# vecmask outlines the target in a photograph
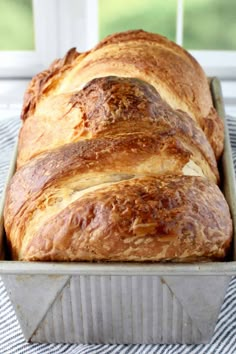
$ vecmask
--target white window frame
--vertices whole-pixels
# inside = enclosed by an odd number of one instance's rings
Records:
[[[189,51],[196,59],[201,65],[208,76],[217,76],[222,79],[236,79],[236,51],[232,51],[226,50],[228,51],[210,50],[191,50],[191,49],[187,51]],[[176,28],[176,41],[179,45],[183,45],[183,32],[184,28],[183,24],[184,22],[184,0],[177,0]]]
[[[62,57],[70,47],[77,47],[77,50],[82,52],[91,48],[98,42],[98,0],[33,0],[33,8],[36,50],[32,51],[10,51],[0,52],[0,78],[30,78],[38,72],[46,68],[55,58]],[[236,79],[236,51],[223,51],[189,50],[192,55],[199,61],[208,76],[217,76],[223,79]],[[182,46],[183,43],[184,0],[177,0],[176,29],[176,42]]]
[[[209,51],[203,50],[202,51],[190,50],[190,52],[202,66],[204,70],[208,76],[217,76],[222,79],[235,80],[236,78],[236,51],[223,51],[213,50]]]
[[[29,51],[0,51],[0,78],[30,78],[38,72],[46,68],[55,58],[62,57],[70,47],[77,47],[77,51],[84,51],[96,44],[98,40],[98,17],[97,0],[33,0],[34,31],[35,45],[35,50]]]

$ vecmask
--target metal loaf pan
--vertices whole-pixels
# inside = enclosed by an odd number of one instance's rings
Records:
[[[184,264],[172,264],[80,263],[38,263],[16,262],[4,260],[0,261],[0,273],[11,300],[25,337],[27,341],[35,342],[72,343],[206,343],[210,341],[231,276],[236,275],[235,232],[232,256],[230,261],[214,263]],[[235,229],[236,223],[236,197],[234,175],[228,131],[225,123],[225,147],[222,162],[222,188],[230,207]],[[211,90],[215,106],[221,117],[225,119],[223,104],[219,81],[215,78],[210,80]],[[0,238],[4,238],[3,222],[1,217]],[[13,174],[15,164],[13,160],[9,177]]]

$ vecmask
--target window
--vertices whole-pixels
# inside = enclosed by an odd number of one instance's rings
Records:
[[[136,28],[141,28],[145,30],[162,34],[175,41],[187,49],[202,65],[208,76],[217,76],[221,78],[223,94],[225,99],[226,109],[228,114],[236,115],[236,80],[236,48],[236,23],[235,19],[236,7],[236,0],[167,0],[163,1],[157,0],[147,0],[143,1],[137,0],[98,0],[99,6],[99,38],[103,38],[106,35],[113,32]]]
[[[143,29],[147,31],[159,33],[165,35],[171,40],[175,40],[177,7],[176,6],[176,0],[168,0],[164,1],[150,0],[143,1],[137,0],[118,0],[120,1],[112,0],[99,0],[99,38],[101,39],[107,35],[116,32],[132,29]]]
[[[235,0],[229,0],[225,1],[219,0],[192,0],[184,2],[184,8],[183,44],[185,48],[195,50],[236,50],[236,24],[235,20],[236,6]]]
[[[230,0],[225,1],[219,0],[167,0],[163,1],[157,0],[72,0],[1,0],[0,5],[0,77],[29,77],[45,67],[58,56],[62,56],[70,47],[76,46],[80,52],[89,49],[101,38],[110,33],[135,28],[142,28],[146,30],[161,33],[185,47],[199,60],[209,75],[215,74],[224,78],[236,78],[236,22],[233,17],[236,12],[236,0]]]
[[[97,0],[0,0],[0,119],[14,115],[19,115],[21,107],[24,92],[29,81],[32,76],[46,68],[55,58],[62,57],[69,48],[76,46],[79,51],[83,51],[95,45],[98,40],[98,34],[97,25],[98,21],[97,14]]]
[[[227,0],[227,2],[220,0],[193,0],[189,1],[167,0],[164,1],[152,0],[141,1],[137,0],[108,0],[99,0],[99,35],[100,39],[113,32],[141,28],[145,30],[162,34],[173,40],[177,40],[181,44],[188,50],[236,50],[236,23],[235,19],[236,7],[236,0]],[[221,29],[227,28],[227,31]]]
[[[1,0],[0,5],[0,49],[1,51],[22,50],[34,50],[35,46],[34,39],[34,34],[33,11],[32,0]]]
[[[83,51],[89,47],[93,46],[98,40],[97,21],[97,0],[1,0],[0,5],[2,8],[0,19],[4,17],[7,18],[0,28],[1,32],[2,42],[0,42],[0,78],[24,78],[31,77],[48,66],[55,58],[63,56],[68,49],[73,46],[77,47],[79,51]],[[4,38],[4,34],[10,27],[12,30],[12,35],[7,37],[8,45]],[[19,36],[21,37],[22,43],[19,42]]]
[[[223,81],[223,91],[230,106],[236,105],[236,80],[236,63],[236,23],[235,19],[236,7],[236,0],[167,0],[163,1],[158,0],[24,0],[0,0],[0,90],[6,79],[29,79],[38,72],[47,67],[55,58],[63,56],[70,47],[77,47],[78,51],[83,51],[91,48],[99,39],[110,33],[135,28],[142,28],[148,31],[157,32],[162,34],[182,45],[192,53],[201,64],[209,76],[219,76]],[[20,101],[21,103],[23,91],[21,91]],[[21,90],[25,85],[20,83]],[[9,90],[7,96],[11,96]],[[14,85],[18,84],[14,80]]]
[[[236,23],[235,19],[236,7],[236,0],[230,0],[225,1],[219,0],[167,0],[163,1],[153,0],[139,1],[141,0],[108,0],[99,0],[99,38],[110,33],[135,28],[142,28],[149,31],[160,33],[182,45],[193,54],[202,65],[209,76],[213,75],[217,75],[223,78],[236,78]]]

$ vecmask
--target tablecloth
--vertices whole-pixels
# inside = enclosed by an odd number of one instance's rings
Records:
[[[30,344],[25,341],[23,335],[2,281],[0,279],[0,354],[54,354],[66,353],[71,354],[82,354],[89,353],[98,354],[102,353],[121,354],[145,354],[149,353],[164,354],[236,354],[236,277],[233,277],[228,288],[215,330],[213,338],[209,344],[193,345],[182,345],[178,344],[172,345],[109,345],[55,344]],[[19,130],[20,122],[19,118],[13,118],[0,121],[0,194],[4,185],[12,151]],[[233,149],[233,157],[235,169],[236,169],[236,118],[227,117],[228,126],[230,131],[231,144]]]

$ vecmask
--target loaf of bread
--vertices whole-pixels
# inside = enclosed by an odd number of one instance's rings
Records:
[[[50,68],[33,78],[26,92],[22,112],[23,124],[20,133],[16,172],[8,188],[4,212],[4,220],[8,243],[13,259],[31,261],[164,261],[187,262],[223,259],[229,249],[232,236],[232,223],[228,206],[218,186],[219,180],[217,161],[222,153],[224,137],[223,125],[213,106],[206,76],[197,62],[183,49],[162,36],[141,31],[130,31],[109,36],[90,51],[80,54],[72,48],[63,59],[55,61]]]

